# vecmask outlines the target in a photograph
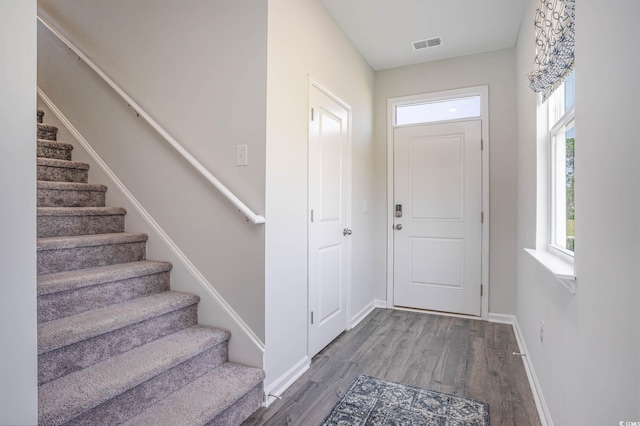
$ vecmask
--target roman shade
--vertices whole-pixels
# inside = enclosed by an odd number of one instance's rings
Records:
[[[536,44],[535,70],[527,74],[530,88],[536,92],[541,92],[543,102],[559,87],[574,67],[575,27],[575,0],[539,0],[534,22],[535,26]]]

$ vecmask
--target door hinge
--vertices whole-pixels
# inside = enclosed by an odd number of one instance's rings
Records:
[[[485,150],[484,149],[484,141],[485,140],[481,139],[481,151]]]
[[[483,295],[483,284],[481,284],[481,288],[480,286],[481,289],[480,294],[482,298]]]
[[[313,224],[314,220],[314,211],[315,210],[311,209],[310,214],[310,220]]]
[[[311,121],[314,121],[314,108],[311,108]]]
[[[481,223],[484,223],[484,212],[481,212]]]
[[[313,326],[314,322],[314,313],[312,310],[310,316],[311,323]]]

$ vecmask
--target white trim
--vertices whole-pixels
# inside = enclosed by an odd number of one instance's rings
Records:
[[[537,410],[540,422],[542,426],[553,426],[553,422],[543,395],[542,389],[538,380],[523,337],[522,333],[515,315],[491,313],[489,315],[489,322],[512,325],[520,353],[523,354],[522,359]]]
[[[265,395],[264,400],[264,406],[267,407],[279,397],[298,379],[310,368],[311,360],[306,354],[304,357],[283,374],[271,383],[264,391]]]
[[[350,319],[350,325],[348,329],[353,329],[376,308],[376,302],[377,301],[373,300],[364,307]]]
[[[218,305],[239,327],[260,352],[264,355],[265,351],[265,345],[213,286],[188,258],[146,210],[91,146],[83,136],[38,86],[38,94],[46,105],[50,108],[53,113],[87,152],[118,189],[133,206],[146,222],[180,261],[192,276]]]
[[[513,320],[513,327],[520,352],[524,354],[523,362],[538,412],[540,422],[542,426],[554,426],[550,413],[543,394],[542,389],[534,369],[533,363],[530,358],[523,336],[516,317],[514,315]]]
[[[569,260],[564,256],[557,255],[546,250],[525,248],[524,250],[546,269],[553,274],[557,281],[568,291],[575,296],[577,289],[577,280],[575,274],[573,259]]]
[[[387,99],[387,206],[387,285],[386,304],[387,308],[394,308],[393,293],[394,266],[393,261],[393,228],[394,218],[393,214],[394,208],[393,203],[394,177],[393,170],[394,160],[393,139],[395,106],[400,105],[414,103],[421,101],[433,101],[458,98],[465,96],[481,95],[481,115],[483,148],[482,157],[482,209],[484,213],[484,222],[482,226],[482,270],[481,283],[483,287],[481,318],[485,320],[488,318],[490,293],[489,278],[489,269],[490,205],[489,193],[490,189],[489,161],[490,155],[489,120],[489,93],[488,85],[472,87],[392,98]]]
[[[538,108],[544,108],[544,120],[540,120],[539,109],[537,121],[542,121],[547,128],[545,132],[541,133],[545,139],[544,144],[546,150],[547,172],[546,178],[547,200],[545,217],[547,221],[546,226],[546,234],[544,244],[536,244],[537,251],[541,249],[562,258],[566,262],[574,263],[574,252],[555,244],[556,222],[555,218],[556,208],[556,166],[555,162],[557,138],[560,131],[565,131],[566,127],[575,126],[575,103],[558,118],[554,117],[556,121],[554,125],[548,128],[551,118],[551,107],[556,111],[565,109],[565,102],[564,94],[565,81]],[[566,289],[575,295],[575,287],[571,284],[570,279],[563,281],[564,278],[558,278]],[[546,267],[548,267],[547,263],[556,263],[552,260],[547,262],[540,261],[534,253],[529,253]],[[540,188],[540,178],[536,186]],[[541,95],[538,98],[541,103]],[[561,180],[564,182],[565,176]]]
[[[516,316],[507,314],[489,313],[488,316],[487,320],[488,322],[504,324],[513,325],[515,322],[515,317]]]
[[[386,308],[386,301],[382,300],[374,299],[351,318],[350,325],[349,329],[353,329],[368,316],[371,312],[377,308]]]
[[[257,215],[211,173],[145,111],[119,86],[82,51],[51,24],[38,15],[37,19],[53,34],[61,41],[81,59],[100,77],[141,117],[207,180],[245,216],[247,220],[254,224],[265,224],[265,217]]]

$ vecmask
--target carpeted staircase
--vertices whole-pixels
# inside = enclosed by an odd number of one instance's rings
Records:
[[[37,150],[38,307],[39,425],[77,424],[88,425],[238,425],[261,406],[264,371],[228,362],[228,331],[196,324],[198,296],[169,291],[171,263],[145,260],[146,234],[124,232],[125,208],[105,207],[106,186],[87,183],[89,165],[71,161],[72,145],[57,141],[57,128],[42,124],[43,112],[39,110]]]

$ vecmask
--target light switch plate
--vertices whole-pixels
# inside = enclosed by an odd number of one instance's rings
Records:
[[[237,145],[236,148],[236,166],[247,166],[248,162],[248,148],[246,144],[242,144],[244,145]]]

